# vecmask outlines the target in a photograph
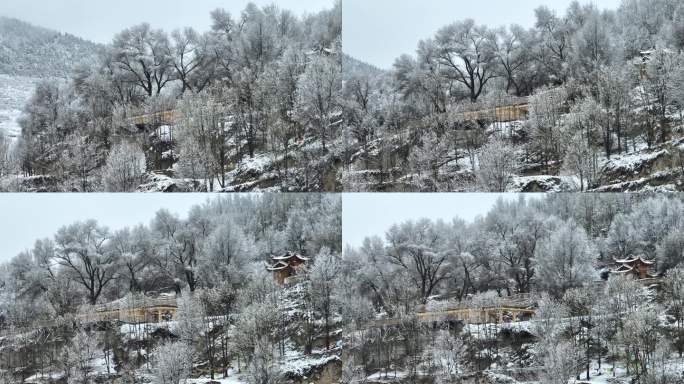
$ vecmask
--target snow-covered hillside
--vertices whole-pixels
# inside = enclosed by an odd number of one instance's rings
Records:
[[[30,98],[36,83],[41,79],[33,77],[20,76],[4,74],[0,74],[0,131],[5,132],[10,138],[16,138],[20,133],[20,128],[18,122],[23,107]]]
[[[12,101],[0,107],[4,130],[15,136],[18,132],[17,117],[23,113],[21,132],[24,145],[8,155],[1,154],[0,189],[15,191],[217,191],[339,191],[342,134],[341,69],[341,2],[331,8],[305,17],[294,17],[289,11],[249,6],[237,19],[219,9],[206,15],[212,22],[209,30],[199,31],[188,25],[182,33],[152,29],[153,20],[130,26],[111,36],[111,43],[103,46],[10,19],[0,19],[0,74],[7,74],[5,97]],[[18,76],[48,79],[35,85],[34,97],[26,98],[28,83]],[[52,180],[49,186],[36,185],[23,174]],[[280,31],[276,27],[264,31],[264,25],[277,25],[284,20],[293,25]],[[269,48],[269,53],[253,51],[242,42]],[[128,166],[124,182],[120,184],[113,175]],[[136,161],[117,159],[127,156],[135,157]]]
[[[334,275],[340,268],[341,196],[333,194],[259,194],[217,196],[186,210],[186,214],[205,223],[201,229],[175,213],[160,209],[149,224],[110,230],[93,220],[66,225],[44,244],[55,244],[55,252],[45,258],[47,268],[42,268],[21,254],[0,264],[0,326],[0,384],[23,382],[39,384],[110,384],[151,383],[182,384],[189,378],[195,383],[211,383],[213,378],[222,383],[332,384],[339,380],[344,322],[337,301],[339,279]],[[74,248],[101,250],[100,255],[92,252],[69,267],[59,262],[75,256]],[[96,273],[101,276],[95,293],[87,289],[89,279]],[[276,262],[291,266],[287,270],[266,268]],[[180,260],[170,255],[185,247]],[[58,280],[49,277],[48,268]]]
[[[0,16],[0,131],[14,139],[20,134],[18,122],[22,110],[30,98],[37,82],[41,79],[66,79],[79,64],[92,62],[100,49],[99,45],[74,36],[36,26],[18,20]]]
[[[469,15],[454,15],[450,23],[434,25],[435,35],[422,37],[415,50],[397,53],[391,67],[383,71],[354,58],[345,58],[344,88],[347,142],[343,182],[345,191],[464,191],[487,192],[621,191],[682,190],[683,150],[673,145],[682,139],[684,119],[684,18],[684,3],[670,0],[630,0],[605,13],[592,2],[575,1],[563,12],[553,12],[543,6],[527,10],[536,22],[529,29],[476,23]]]
[[[83,39],[71,35],[32,25],[22,21],[0,16],[0,74],[7,74],[17,76],[40,77],[44,78],[55,77],[65,78],[70,75],[72,70],[79,64],[91,62],[101,46]]]

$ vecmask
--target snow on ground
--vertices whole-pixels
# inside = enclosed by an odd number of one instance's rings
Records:
[[[21,131],[18,121],[21,115],[21,111],[16,109],[0,109],[0,130],[8,136],[14,138],[18,137]]]
[[[161,328],[167,328],[169,323],[159,324],[155,323],[151,323],[131,324],[125,323],[120,326],[120,332],[124,341],[141,341],[145,340],[148,335]]]
[[[147,174],[145,182],[137,187],[137,192],[197,192],[201,191],[202,183],[199,181],[194,181],[190,179],[181,179],[175,178],[159,173],[152,172]],[[202,190],[206,192],[206,187]]]
[[[29,100],[37,83],[41,79],[21,76],[13,76],[0,74],[0,130],[4,131],[11,137],[17,137],[21,131],[18,122],[23,107]]]
[[[456,161],[458,168],[462,170],[463,171],[471,171],[478,168],[479,166],[478,162],[478,158],[476,157],[471,161],[470,157],[466,155],[467,156],[461,157]]]
[[[533,322],[531,321],[517,321],[519,322],[514,322],[495,324],[497,323],[479,324],[465,324],[462,331],[463,334],[467,334],[476,339],[487,339],[499,333],[503,330],[508,330],[515,333],[528,333],[532,334],[531,329]]]
[[[536,176],[515,176],[509,187],[509,192],[565,192],[578,191],[580,184],[579,178],[572,176],[557,176],[540,175]]]
[[[512,139],[520,135],[524,131],[525,125],[525,120],[517,120],[519,121],[501,122],[495,122],[490,124],[486,129],[486,134],[491,135],[496,133],[501,134],[501,136],[505,138]]]
[[[271,155],[265,154],[255,154],[253,158],[245,157],[242,160],[239,164],[239,168],[243,171],[253,170],[259,172],[264,172],[268,166],[272,165],[273,159]]]
[[[61,379],[63,375],[62,373],[38,373],[25,379],[23,383],[33,384],[37,384]]]
[[[653,192],[662,193],[677,192],[681,186],[679,183],[672,183],[670,182],[663,184],[658,181],[663,179],[670,180],[681,175],[676,169],[675,171],[664,171],[656,172],[650,175],[634,180],[605,185],[604,185],[590,191],[593,192]]]
[[[114,353],[110,349],[110,358],[109,369],[108,369],[104,354],[105,353],[101,353],[96,357],[88,362],[91,370],[88,376],[97,377],[105,377],[110,374],[117,374],[113,357]],[[62,372],[45,372],[43,373],[37,373],[25,379],[23,382],[34,384],[42,384],[48,382],[52,382],[60,379],[64,376]]]
[[[109,367],[109,373],[108,370],[108,365],[103,352],[102,354],[101,354],[94,359],[90,361],[90,365],[92,368],[92,373],[95,375],[106,375],[110,373],[114,374],[116,372],[114,360],[114,355],[113,351],[109,351],[110,358]]]
[[[590,365],[590,373],[589,380],[586,380],[586,371],[583,371],[580,376],[581,378],[581,383],[592,384],[602,384],[631,383],[634,378],[628,374],[624,366],[620,365],[616,365],[614,372],[612,362],[603,361],[600,370],[599,368],[598,361],[594,359]],[[676,354],[672,354],[671,358],[665,363],[664,371],[676,374],[681,374],[684,366],[684,359],[682,358],[676,357]]]
[[[610,157],[612,158],[606,161],[602,168],[603,168],[604,172],[614,172],[622,174],[638,174],[643,166],[648,163],[658,159],[660,157],[669,155],[669,151],[666,149],[662,149],[654,152],[643,151]]]
[[[245,379],[240,378],[240,376],[230,376],[226,378],[216,379],[205,378],[193,379],[189,379],[185,382],[188,384],[205,384],[209,383],[230,384],[248,384],[249,382]]]
[[[172,132],[171,126],[167,125],[163,125],[158,128],[157,133],[156,133],[161,141],[166,142],[171,142],[172,140],[171,132]]]
[[[386,373],[382,372],[378,372],[371,375],[366,378],[366,381],[374,383],[395,383],[404,378],[408,376],[408,373],[403,371],[399,371],[395,372],[388,372]]]
[[[325,351],[313,351],[311,355],[303,355],[301,351],[296,350],[289,345],[281,361],[279,362],[281,371],[287,374],[291,374],[297,377],[302,377],[308,375],[313,370],[317,368],[322,367],[331,362],[340,360],[339,356],[330,353],[335,350]]]

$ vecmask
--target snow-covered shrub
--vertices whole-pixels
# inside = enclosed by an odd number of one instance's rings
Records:
[[[142,177],[145,171],[145,155],[137,145],[128,143],[123,143],[114,147],[110,152],[103,170],[103,179],[106,191],[111,192],[133,192],[142,181]]]
[[[184,384],[190,375],[192,369],[193,353],[193,347],[182,341],[176,341],[163,344],[154,349],[153,354],[153,369],[156,381],[155,384]]]
[[[505,192],[514,175],[518,168],[518,162],[514,147],[499,139],[495,139],[481,148],[480,153],[478,157],[479,167],[476,173],[479,184],[483,191],[494,192]]]
[[[93,369],[93,362],[98,351],[96,338],[84,331],[79,331],[70,342],[63,348],[61,359],[65,375],[69,384],[90,384],[89,376]]]
[[[275,363],[274,348],[273,344],[265,337],[261,337],[256,340],[254,352],[249,363],[249,378],[250,384],[275,384],[281,382],[279,371]]]

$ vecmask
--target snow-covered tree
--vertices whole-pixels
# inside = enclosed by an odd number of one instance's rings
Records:
[[[74,336],[72,340],[63,348],[60,360],[61,360],[68,383],[79,384],[89,384],[93,382],[90,376],[94,369],[95,360],[98,356],[99,351],[97,347],[97,339],[83,330],[79,330]]]
[[[275,384],[281,382],[281,376],[278,367],[275,363],[274,348],[270,341],[265,337],[261,337],[257,336],[255,347],[252,357],[249,363],[249,379],[251,384]]]
[[[627,139],[631,130],[630,128],[634,125],[631,121],[634,115],[633,111],[634,105],[634,101],[631,92],[634,87],[634,77],[631,71],[618,64],[601,67],[598,74],[597,93],[598,100],[602,106],[606,111],[603,121],[596,121],[603,126],[601,130],[603,134],[603,145],[607,156],[610,157],[613,145],[613,134],[617,141],[617,149],[618,153],[627,149]]]
[[[536,19],[535,27],[539,34],[539,46],[538,59],[544,68],[555,81],[564,81],[567,75],[567,68],[566,64],[569,58],[571,47],[571,30],[567,20],[563,17],[558,16],[546,6],[540,6],[534,10]]]
[[[493,261],[497,261],[503,264],[506,272],[506,276],[514,287],[516,292],[521,293],[528,292],[535,276],[535,253],[539,244],[546,237],[548,232],[546,228],[548,224],[535,210],[527,208],[527,203],[523,198],[515,202],[508,203],[503,200],[498,200],[484,221],[485,230],[492,237],[486,240],[492,242],[491,251]]]
[[[646,67],[648,78],[644,84],[648,99],[650,111],[658,121],[659,128],[659,134],[656,142],[664,142],[667,138],[670,132],[670,125],[668,119],[668,112],[671,101],[669,97],[673,94],[672,87],[676,86],[676,68],[682,67],[681,57],[669,50],[665,49],[658,49],[652,55]]]
[[[335,312],[336,307],[334,299],[337,286],[337,281],[341,266],[339,256],[331,253],[329,249],[324,249],[315,257],[313,265],[309,268],[308,275],[311,291],[309,294],[313,303],[313,307],[323,316],[326,349],[330,349],[330,323]]]
[[[464,359],[465,345],[462,339],[453,337],[446,331],[440,331],[436,337],[436,344],[433,352],[436,365],[439,369],[438,383],[452,383],[457,382],[462,378]]]
[[[160,246],[157,258],[155,262],[163,272],[170,278],[176,280],[176,288],[179,293],[181,289],[180,282],[184,280],[191,292],[197,288],[199,277],[197,273],[199,250],[198,242],[200,237],[194,235],[190,227],[176,216],[167,210],[160,210],[156,214],[151,224],[152,230],[157,237]]]
[[[153,263],[157,250],[148,227],[140,225],[133,229],[125,228],[119,230],[113,233],[107,245],[109,250],[120,263],[122,265],[122,269],[120,277],[128,280],[129,288],[130,292],[134,293],[142,291],[144,272]]]
[[[684,260],[684,232],[680,229],[673,229],[657,246],[657,259],[660,271],[666,271],[680,265]]]
[[[564,169],[569,173],[578,177],[580,181],[580,191],[590,188],[596,181],[599,172],[597,155],[592,146],[587,143],[587,139],[581,133],[577,133],[569,140],[563,163]]]
[[[549,237],[541,243],[536,253],[538,283],[555,294],[561,294],[569,288],[580,286],[590,282],[594,276],[592,263],[596,255],[592,244],[588,238],[584,229],[573,222],[560,223]]]
[[[175,77],[182,82],[181,94],[187,91],[196,92],[200,92],[214,80],[215,70],[215,57],[212,53],[210,37],[206,35],[201,35],[192,28],[189,27],[182,30],[174,30],[171,34],[172,41],[169,45],[171,62],[175,71]]]
[[[658,308],[642,308],[644,309],[632,312],[626,316],[620,334],[620,339],[624,346],[624,353],[623,357],[625,365],[630,372],[636,375],[641,375],[647,372],[653,362],[654,353],[657,346],[662,340],[658,330],[659,326],[658,312]]]
[[[478,168],[476,172],[479,184],[482,189],[491,192],[505,192],[513,177],[518,169],[518,158],[515,148],[504,141],[500,139],[495,139],[481,148],[478,157]]]
[[[190,376],[193,366],[193,362],[194,348],[190,345],[183,341],[176,341],[161,344],[153,350],[152,354],[153,368],[156,381],[157,384],[184,384]]]
[[[184,342],[189,345],[193,345],[193,341],[200,337],[202,332],[207,330],[202,329],[202,321],[206,315],[206,311],[204,307],[197,297],[192,292],[184,291],[178,300],[178,307],[176,316],[177,326],[177,330],[180,341]]]
[[[540,349],[541,363],[543,368],[540,374],[540,378],[543,382],[553,384],[567,384],[568,380],[574,377],[581,368],[579,362],[580,356],[579,352],[572,342],[566,341],[549,341],[544,343]]]
[[[330,58],[322,56],[313,59],[308,65],[297,85],[298,108],[297,113],[303,123],[311,126],[317,133],[325,150],[329,135],[337,136],[333,132],[340,117],[341,97],[341,67]]]
[[[171,80],[173,72],[169,46],[168,34],[161,30],[153,30],[148,23],[144,23],[124,30],[115,36],[112,45],[112,56],[115,64],[126,76],[129,82],[136,84],[149,96],[158,95]]]
[[[533,330],[534,334],[538,337],[545,337],[552,339],[561,332],[560,326],[562,323],[562,319],[568,317],[570,312],[566,305],[553,297],[547,293],[543,293],[538,302],[538,307],[533,319],[535,320]]]
[[[238,304],[239,312],[235,326],[235,336],[232,341],[235,350],[249,363],[260,343],[261,353],[269,353],[264,348],[271,348],[270,353],[273,353],[273,342],[278,342],[282,340],[273,340],[274,336],[280,335],[272,330],[277,330],[279,326],[283,327],[281,314],[278,312],[279,288],[271,277],[267,275],[265,271],[260,270],[243,290],[238,293],[239,300]],[[260,339],[271,337],[270,341],[266,342]],[[264,358],[268,356],[260,356]]]
[[[610,23],[606,19],[605,15],[600,14],[598,9],[592,7],[587,10],[583,16],[583,23],[573,35],[571,59],[573,66],[574,76],[585,81],[590,81],[596,78],[598,71],[602,66],[610,63],[615,55],[613,50],[610,27]]]
[[[110,152],[103,170],[103,180],[106,190],[110,192],[132,192],[141,183],[146,167],[144,154],[136,144],[123,143],[114,147]]]
[[[483,26],[477,26],[472,18],[461,22],[457,22],[444,27],[438,31],[435,38],[436,46],[433,59],[444,69],[443,76],[460,83],[468,89],[471,101],[475,102],[491,79],[497,76],[495,44],[496,34]]]
[[[56,247],[53,261],[63,268],[69,277],[86,290],[89,303],[96,304],[105,287],[116,277],[118,267],[116,255],[106,250],[105,243],[109,237],[109,233],[106,227],[99,226],[95,220],[84,221],[60,228],[55,236],[55,243]]]
[[[181,174],[190,178],[202,180],[203,184],[208,183],[209,189],[213,190],[214,180],[218,181],[220,187],[226,187],[226,176],[230,155],[228,144],[231,123],[227,121],[227,106],[220,88],[212,87],[199,94],[185,94],[180,102],[177,121],[178,125],[177,137],[180,148],[178,168]]]
[[[530,131],[530,139],[529,146],[532,152],[543,162],[547,169],[552,162],[560,160],[561,150],[561,130],[559,129],[564,104],[565,105],[567,97],[567,90],[563,87],[556,88],[542,88],[536,91],[529,99],[529,115],[526,123]]]
[[[668,306],[668,313],[672,315],[675,321],[676,329],[674,336],[675,337],[674,344],[675,348],[681,357],[684,353],[684,269],[680,266],[669,271],[666,280],[665,278],[664,290],[667,298]]]
[[[647,259],[654,259],[657,255],[657,246],[663,246],[663,240],[675,229],[679,228],[681,224],[681,213],[683,209],[681,202],[676,199],[668,199],[661,197],[655,197],[646,200],[636,206],[633,211],[616,216],[608,232],[607,241],[609,254],[619,258],[626,258],[632,256],[642,255]]]
[[[255,250],[250,245],[244,234],[238,227],[239,226],[227,220],[219,225],[215,229],[207,238],[202,249],[202,273],[207,283],[214,285],[218,285],[221,283],[229,283],[233,284],[239,282],[244,273],[245,265],[254,255]]]
[[[497,33],[495,52],[500,63],[500,69],[501,73],[506,79],[506,92],[509,93],[513,91],[518,97],[529,92],[529,84],[525,76],[525,72],[530,60],[532,60],[532,49],[531,45],[532,37],[522,26],[516,24],[511,26],[509,31],[502,27]]]
[[[448,253],[442,247],[444,239],[437,233],[440,229],[435,227],[429,220],[423,219],[416,222],[410,221],[393,225],[386,233],[387,246],[386,255],[388,262],[396,268],[402,269],[408,274],[411,283],[418,291],[418,299],[424,303],[432,295],[435,288],[447,278],[448,270]]]
[[[69,145],[71,152],[67,167],[74,173],[77,178],[77,189],[84,192],[92,191],[97,184],[95,176],[95,172],[99,166],[97,149],[93,142],[84,137],[78,137],[74,136],[69,141]]]
[[[435,191],[442,190],[439,171],[441,167],[447,162],[448,158],[447,154],[448,150],[447,144],[444,138],[439,138],[435,132],[428,132],[422,139],[422,146],[413,148],[409,157],[409,167],[420,176],[423,181],[422,174],[425,170],[427,174],[425,179],[429,181],[431,189]]]
[[[0,178],[9,175],[14,169],[15,164],[14,161],[14,154],[11,147],[11,142],[8,137],[6,133],[0,128]]]

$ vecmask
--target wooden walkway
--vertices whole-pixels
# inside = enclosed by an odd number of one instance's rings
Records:
[[[108,321],[114,320],[129,323],[152,323],[166,321],[175,320],[177,307],[177,302],[175,297],[161,297],[157,298],[144,298],[138,302],[105,304],[96,306],[93,311],[77,315],[77,318],[87,322]]]
[[[447,309],[439,311],[432,311],[418,312],[414,314],[415,319],[421,323],[427,323],[457,321],[466,324],[498,324],[516,322],[528,319],[535,314],[535,310],[530,308],[502,306],[503,307],[481,308],[463,308]],[[406,319],[398,318],[389,319],[375,320],[368,324],[368,328],[380,328],[397,326],[403,323]]]
[[[175,111],[173,110],[164,111],[138,115],[129,117],[127,120],[129,124],[139,126],[150,125],[173,125],[175,116]]]
[[[129,324],[154,323],[158,323],[176,320],[177,306],[175,297],[171,298],[144,299],[139,305],[132,305],[128,307],[119,308],[115,305],[107,304],[97,306],[91,311],[75,314],[74,319],[77,323],[88,324],[106,321],[118,321]],[[0,337],[5,336],[12,336],[30,332],[39,328],[47,328],[56,327],[64,324],[64,321],[48,320],[32,322],[31,326],[9,328],[0,330]]]
[[[98,311],[76,315],[81,322],[88,323],[103,321],[119,321],[132,324],[143,323],[156,323],[175,320],[177,308],[176,306],[152,306],[148,307],[119,309],[114,310]]]
[[[471,111],[465,111],[457,113],[455,116],[467,121],[490,120],[494,122],[509,122],[523,120],[527,118],[529,111],[529,107],[527,103],[522,104],[501,106],[486,109]]]
[[[528,308],[504,307],[497,307],[495,308],[490,308],[472,309],[468,308],[456,309],[448,309],[443,311],[429,312],[420,312],[415,315],[421,321],[429,322],[436,321],[460,321],[466,324],[484,324],[495,323],[516,322],[522,319],[531,317],[536,311]]]

